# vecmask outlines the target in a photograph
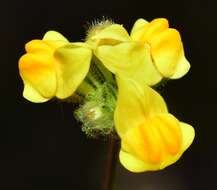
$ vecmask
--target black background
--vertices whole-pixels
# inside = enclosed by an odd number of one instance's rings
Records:
[[[158,1],[113,0],[107,1],[81,1],[58,1],[44,0],[30,1],[19,0],[15,1],[0,1],[0,26],[1,42],[0,46],[1,90],[0,108],[1,112],[0,141],[0,189],[5,190],[19,189],[26,190],[55,190],[82,189],[95,190],[99,189],[105,158],[106,146],[104,141],[87,139],[73,117],[71,105],[52,101],[42,104],[33,104],[22,98],[23,85],[18,72],[17,63],[19,58],[24,52],[24,44],[32,39],[41,38],[46,31],[52,29],[59,31],[72,41],[78,41],[84,38],[86,23],[105,16],[112,19],[116,22],[122,24],[129,30],[136,19],[141,17],[150,21],[157,17],[164,17],[168,19],[173,27],[180,31],[184,44],[186,55],[192,66],[190,72],[182,79],[169,82],[161,91],[168,104],[170,111],[179,118],[193,125],[196,131],[196,137],[193,144],[190,148],[177,163],[162,171],[139,174],[130,173],[117,162],[114,190],[197,190],[207,188],[215,188],[216,184],[217,154],[216,105],[217,107],[216,94],[217,85],[216,80],[216,52],[217,18],[215,1],[186,0],[180,1],[170,1],[166,0]]]

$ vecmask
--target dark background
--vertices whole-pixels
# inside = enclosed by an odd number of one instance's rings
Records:
[[[41,38],[46,31],[52,29],[59,31],[72,41],[78,41],[84,38],[86,23],[105,16],[112,19],[116,22],[122,24],[129,30],[136,19],[141,17],[150,21],[157,17],[164,17],[168,19],[173,27],[180,31],[184,44],[186,55],[192,66],[190,72],[182,79],[169,82],[161,92],[168,104],[170,111],[179,118],[193,125],[196,131],[196,137],[192,146],[188,149],[180,160],[175,164],[162,171],[138,174],[130,173],[117,162],[114,190],[198,190],[206,188],[215,188],[216,180],[217,159],[216,100],[216,71],[217,67],[216,58],[216,52],[217,18],[215,1],[188,0],[184,1],[167,0],[157,1],[116,0],[104,1],[85,0],[75,1],[58,1],[44,0],[30,1],[19,0],[15,1],[0,1],[0,8],[1,60],[0,64],[1,72],[1,91],[0,108],[1,112],[0,141],[0,190],[7,190],[21,189],[26,190],[55,190],[82,189],[95,190],[99,189],[105,161],[106,149],[106,141],[88,139],[81,131],[79,126],[73,117],[71,105],[52,101],[42,104],[34,104],[25,100],[22,96],[23,84],[18,72],[17,63],[19,58],[24,52],[24,44],[32,39]]]

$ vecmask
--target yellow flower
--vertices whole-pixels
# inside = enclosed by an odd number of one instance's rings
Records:
[[[174,29],[168,28],[168,20],[159,18],[161,19],[156,19],[149,23],[143,19],[139,19],[135,22],[130,35],[127,32],[121,25],[115,24],[109,26],[89,38],[98,43],[95,53],[96,55],[111,72],[120,74],[134,79],[148,85],[154,85],[160,81],[163,77],[172,79],[176,79],[181,77],[187,73],[190,67],[189,63],[184,56],[184,51],[180,35],[178,31]]]
[[[19,63],[19,68],[20,74],[24,82],[24,87],[23,96],[30,101],[37,103],[44,102],[54,97],[60,98],[61,99],[66,98],[73,94],[73,93],[80,84],[88,72],[91,58],[91,50],[87,48],[85,44],[81,43],[69,43],[68,40],[59,33],[54,31],[48,31],[44,36],[42,40],[33,40],[26,44],[25,48],[27,53],[20,58]]]
[[[120,161],[125,168],[133,172],[153,171],[162,169],[172,164],[178,160],[186,149],[190,146],[194,138],[194,129],[188,124],[181,122],[168,112],[166,105],[162,97],[155,91],[146,85],[142,87],[133,81],[117,77],[119,89],[117,105],[115,112],[115,124],[116,130],[121,139],[121,148],[119,156]]]
[[[178,31],[174,29],[169,27],[168,21],[164,18],[155,19],[149,23],[143,19],[138,19],[135,23],[132,29],[131,33],[131,37],[133,41],[138,41],[149,45],[151,49],[151,54],[155,65],[157,69],[162,75],[164,77],[174,79],[179,78],[186,74],[190,68],[190,64],[186,59],[184,55],[184,51],[182,41],[180,35]]]

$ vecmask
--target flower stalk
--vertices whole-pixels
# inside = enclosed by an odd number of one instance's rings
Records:
[[[114,137],[110,136],[107,141],[107,153],[105,163],[104,174],[103,172],[102,183],[101,190],[112,190],[113,186],[114,183],[113,183],[115,175],[115,170],[117,162],[119,149],[120,147],[120,140]]]

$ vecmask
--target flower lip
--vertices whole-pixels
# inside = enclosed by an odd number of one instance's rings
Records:
[[[127,146],[128,151],[138,156],[142,160],[149,163],[156,164],[161,162],[170,155],[176,155],[180,151],[182,139],[181,132],[179,128],[179,123],[176,118],[169,114],[160,114],[153,117],[149,117],[145,119],[143,123],[138,126],[134,128],[129,130],[123,138],[122,140],[125,145],[125,152]]]

